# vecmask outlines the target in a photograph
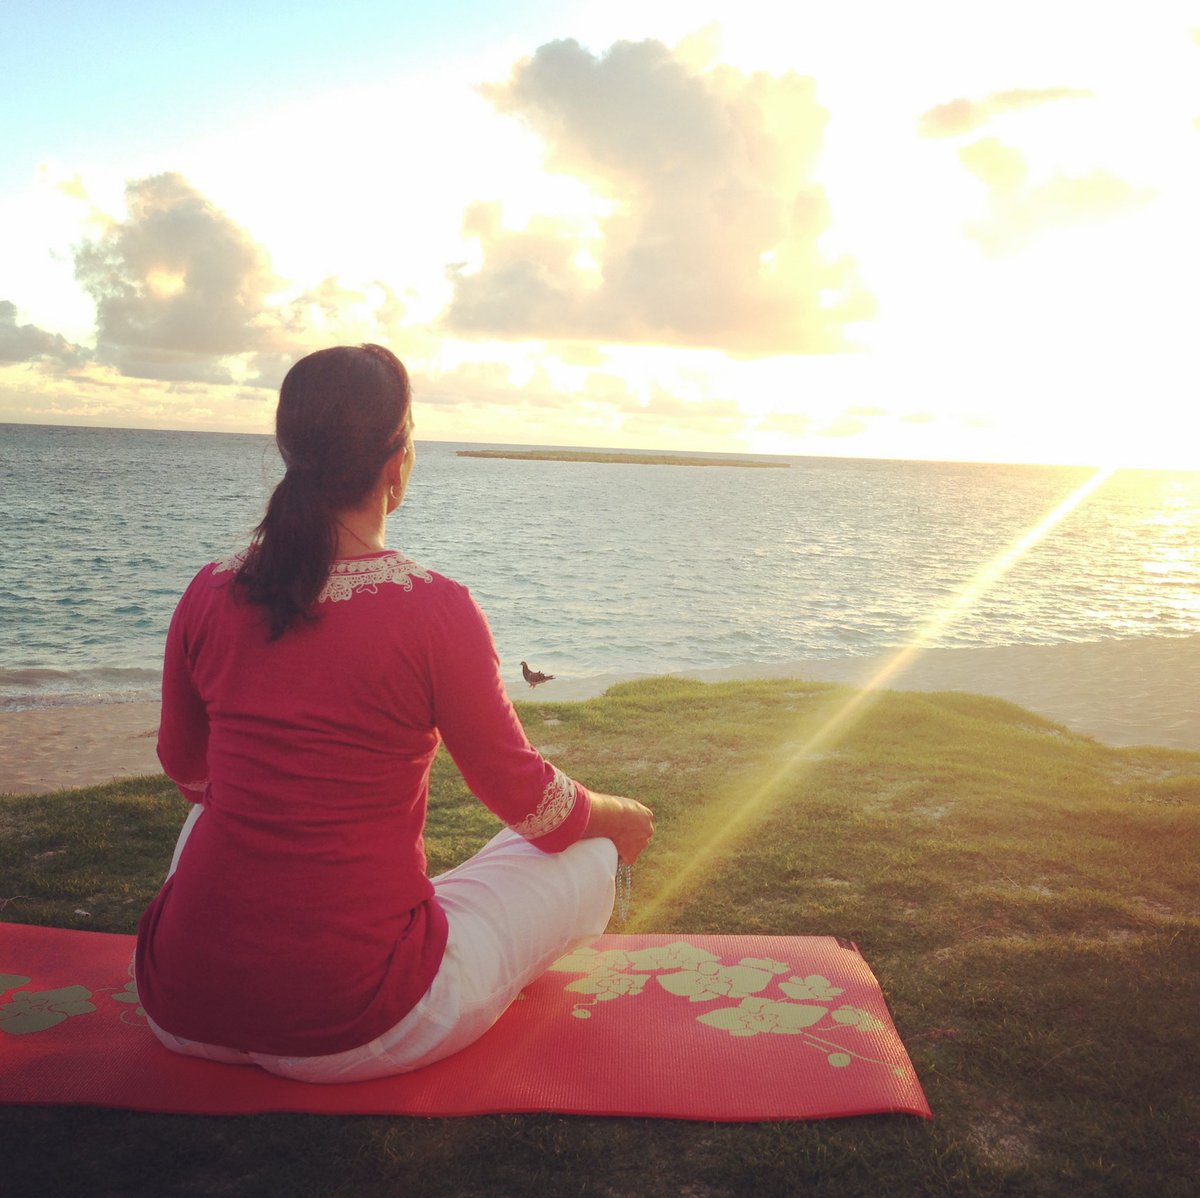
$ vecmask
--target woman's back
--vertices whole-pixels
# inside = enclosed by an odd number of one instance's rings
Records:
[[[172,776],[204,783],[204,807],[174,876],[146,914],[142,1001],[178,1034],[197,1040],[300,1055],[330,1052],[365,1042],[397,1019],[397,1010],[424,991],[440,956],[445,927],[430,897],[421,838],[430,768],[438,743],[432,707],[430,650],[443,607],[462,589],[390,553],[334,567],[345,580],[347,567],[378,562],[342,600],[319,603],[319,618],[275,641],[265,639],[260,611],[240,597],[222,566],[203,570],[180,603],[167,653],[179,653],[178,669],[166,668],[164,686],[175,686],[185,701],[165,701],[167,711],[198,713],[163,724],[159,754]]]
[[[172,872],[139,926],[136,966],[139,995],[157,1035],[173,1050],[324,1081],[380,1075],[440,1058],[480,1035],[522,986],[560,952],[601,931],[611,906],[616,853],[635,859],[653,832],[652,813],[631,799],[589,793],[531,747],[503,687],[490,629],[466,589],[383,548],[385,519],[402,501],[414,459],[408,376],[396,357],[376,345],[320,350],[292,366],[281,389],[276,436],[287,467],[246,555],[202,569],[181,600],[167,632],[158,756],[195,807],[181,833]],[[432,882],[426,875],[422,836],[431,764],[443,741],[473,793],[509,826],[471,859]]]

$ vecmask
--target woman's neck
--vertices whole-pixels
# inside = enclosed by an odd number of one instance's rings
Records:
[[[385,550],[385,527],[386,515],[382,505],[377,511],[373,505],[370,509],[339,512],[336,517],[337,537],[336,558],[350,558]]]

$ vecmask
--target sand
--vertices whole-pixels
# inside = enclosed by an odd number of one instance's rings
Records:
[[[1145,638],[1071,644],[927,650],[887,676],[882,685],[905,690],[958,690],[1005,698],[1079,733],[1116,746],[1149,744],[1200,752],[1200,635],[1183,638]],[[161,772],[154,750],[159,711],[157,703],[127,703],[0,712],[0,792],[36,793]],[[891,655],[695,671],[681,675],[706,681],[784,677],[867,685],[891,665]],[[541,701],[573,701],[593,697],[630,675],[573,679],[564,677],[530,690],[518,679],[509,686],[515,699]]]
[[[160,705],[155,701],[82,706],[66,706],[0,713],[0,791],[24,794],[97,784],[119,778],[162,772],[155,751]]]

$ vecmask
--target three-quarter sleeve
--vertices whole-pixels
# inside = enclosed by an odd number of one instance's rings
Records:
[[[453,583],[447,601],[441,606],[430,648],[434,718],[443,740],[472,793],[510,827],[546,852],[558,852],[579,840],[588,823],[591,799],[587,790],[541,756],[529,742],[503,686],[496,649],[486,617],[465,588]]]
[[[194,802],[202,801],[208,778],[207,754],[209,725],[205,705],[195,686],[188,651],[188,617],[195,586],[194,582],[177,605],[168,630],[164,655],[161,714],[157,745],[157,754],[166,774],[174,781],[186,798]]]

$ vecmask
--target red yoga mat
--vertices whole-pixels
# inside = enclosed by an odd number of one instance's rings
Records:
[[[457,1055],[415,1073],[369,1082],[317,1086],[277,1078],[253,1067],[217,1064],[178,1056],[163,1048],[148,1029],[130,974],[133,937],[0,923],[0,1103],[88,1105],[174,1113],[225,1114],[278,1111],[447,1117],[502,1112],[544,1112],[725,1121],[795,1120],[891,1112],[930,1117],[930,1110],[872,972],[853,944],[837,938],[663,935],[607,936],[561,960],[527,989],[483,1038]]]

